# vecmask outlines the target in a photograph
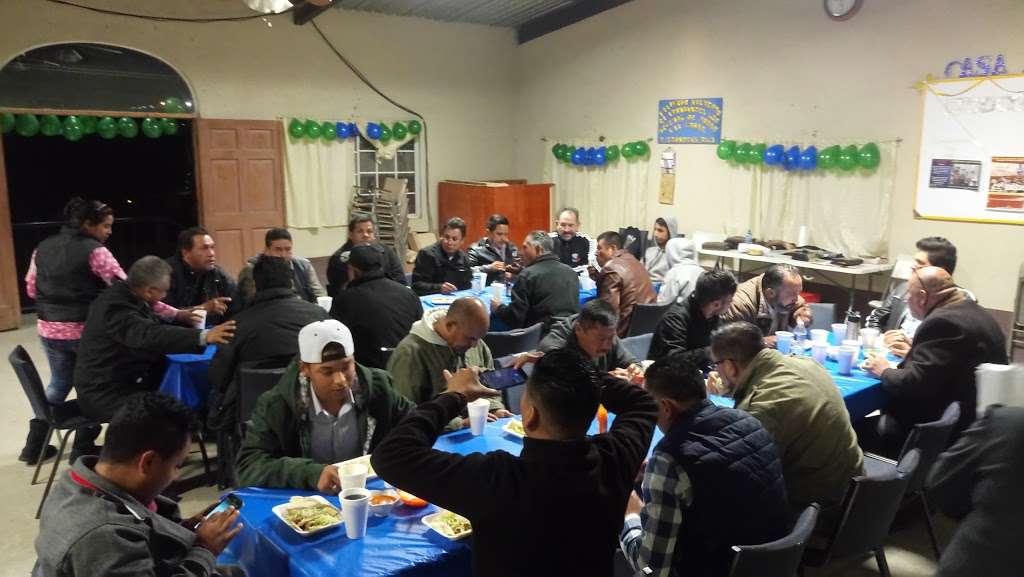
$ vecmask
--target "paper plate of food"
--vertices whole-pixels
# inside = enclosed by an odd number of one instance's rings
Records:
[[[510,419],[501,430],[508,434],[517,437],[521,439],[525,437],[525,430],[521,421],[517,419]]]
[[[447,295],[438,295],[430,298],[431,304],[438,305],[449,305],[453,304],[458,297]]]
[[[334,464],[334,466],[341,467],[350,464],[361,464],[367,466],[367,480],[372,479],[377,477],[370,460],[372,456],[368,454],[363,456],[340,462]]]
[[[343,522],[340,510],[332,505],[323,497],[319,495],[304,497],[296,496],[291,498],[289,502],[280,504],[272,508],[273,513],[289,527],[299,534],[305,536],[316,534],[328,529],[341,525]]]
[[[422,519],[423,523],[439,534],[453,541],[462,539],[472,534],[472,528],[469,520],[450,511],[440,509],[438,512],[427,516]]]

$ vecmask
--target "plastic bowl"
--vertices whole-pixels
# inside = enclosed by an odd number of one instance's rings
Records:
[[[375,490],[371,491],[370,504],[369,506],[371,514],[378,517],[386,517],[401,501],[396,491],[392,490]],[[382,496],[390,497],[391,501],[379,504],[373,504],[376,498]]]

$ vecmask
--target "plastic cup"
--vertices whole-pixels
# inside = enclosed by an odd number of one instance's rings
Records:
[[[776,339],[776,349],[782,354],[786,355],[790,354],[794,337],[794,333],[787,331],[778,331],[775,333]]]
[[[321,297],[317,297],[317,304],[323,309],[329,313],[331,309],[333,301],[333,298],[329,296],[323,296]]]
[[[812,343],[822,343],[827,345],[830,333],[830,331],[823,329],[813,329],[810,331],[811,339]]]
[[[487,274],[482,272],[478,272],[473,274],[473,290],[480,292],[484,291],[487,286],[486,282]]]
[[[874,328],[862,328],[860,331],[860,341],[863,348],[868,349],[874,348],[875,341],[879,334],[879,330]]]
[[[842,342],[842,346],[853,347],[855,350],[854,360],[859,359],[861,350],[861,344],[859,339],[847,339]]]
[[[472,435],[481,435],[483,434],[490,403],[485,399],[479,399],[468,404],[467,408],[470,421],[470,426]]]
[[[350,539],[360,539],[365,537],[369,510],[369,503],[371,492],[364,488],[350,488],[342,491],[339,497],[347,536]]]
[[[201,330],[205,328],[206,324],[207,316],[207,310],[203,309],[195,309],[192,311],[193,315],[198,315],[198,319],[194,321],[194,327]]]
[[[495,282],[490,285],[492,297],[500,301],[505,294],[505,287],[504,283]]]
[[[858,351],[857,347],[843,345],[839,347],[837,354],[838,365],[840,375],[849,376],[852,374],[852,368],[855,357]]]
[[[831,325],[832,329],[833,343],[836,346],[840,346],[846,338],[846,334],[847,328],[845,323],[835,323]]]
[[[365,488],[366,479],[368,474],[368,468],[365,464],[357,463],[350,463],[339,466],[339,475],[341,482],[342,489]]]
[[[812,356],[815,361],[824,366],[827,357],[828,343],[826,342],[812,342]]]

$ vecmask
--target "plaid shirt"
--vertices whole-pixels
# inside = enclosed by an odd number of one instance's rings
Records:
[[[683,510],[692,503],[692,488],[687,474],[668,453],[655,451],[647,466],[642,486],[642,496],[645,504],[640,515],[632,514],[626,517],[620,539],[622,551],[633,569],[641,574],[668,577],[672,574],[673,558],[678,532],[683,520]]]

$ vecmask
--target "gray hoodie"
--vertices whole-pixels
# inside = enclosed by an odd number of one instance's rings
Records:
[[[674,302],[682,302],[693,292],[697,280],[704,270],[694,259],[694,243],[691,239],[679,238],[671,238],[666,245],[666,251],[669,268],[664,278],[664,282],[660,290],[657,301],[660,305]]]
[[[667,256],[667,242],[665,247],[659,247],[656,242],[646,250],[644,260],[649,274],[652,280],[656,282],[662,282],[670,267]],[[678,228],[677,219],[671,216],[662,216],[655,220],[656,225],[660,221],[664,223],[669,232],[669,240],[676,237]]]

